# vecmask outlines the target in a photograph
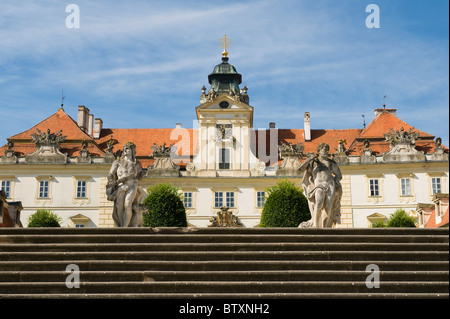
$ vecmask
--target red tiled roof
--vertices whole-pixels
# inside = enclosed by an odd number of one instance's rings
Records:
[[[405,131],[409,131],[412,127],[414,131],[419,133],[419,136],[423,138],[426,137],[433,139],[434,136],[422,131],[418,130],[397,117],[397,116],[387,111],[384,111],[379,115],[364,129],[358,139],[374,138],[378,138],[380,137],[384,138],[384,134],[389,133],[391,128],[395,131],[404,128]]]
[[[448,205],[446,211],[442,217],[441,222],[438,224],[436,224],[436,212],[434,209],[430,216],[425,227],[426,228],[434,228],[446,226],[448,227],[449,221],[449,208]]]
[[[60,152],[69,154],[67,156],[78,156],[81,149],[81,141],[88,141],[87,149],[91,154],[93,156],[104,156],[104,151],[98,147],[97,143],[77,125],[75,121],[61,109],[31,128],[9,138],[6,140],[14,142],[14,150],[17,156],[22,156],[35,151],[35,145],[31,139],[31,135],[35,133],[39,130],[45,132],[49,129],[53,134],[61,130],[61,134],[66,137],[65,141],[61,144]],[[6,145],[0,148],[0,154],[3,154],[6,148]]]
[[[197,142],[193,142],[197,140],[197,132],[192,129],[176,128],[171,128],[169,129],[103,129],[98,143],[101,148],[106,150],[108,141],[112,139],[116,141],[114,145],[114,151],[121,150],[126,142],[133,142],[136,146],[136,155],[144,168],[153,163],[153,159],[149,157],[153,152],[151,148],[155,143],[160,147],[164,142],[168,147],[171,143],[177,146],[176,155],[187,155],[191,157],[197,152]]]
[[[361,155],[363,149],[365,148],[363,144],[365,139],[369,140],[370,144],[369,148],[371,148],[374,155],[380,155],[390,150],[390,146],[388,141],[386,141],[384,135],[390,132],[391,127],[395,131],[403,130],[408,131],[412,128],[415,132],[419,133],[419,138],[415,143],[415,147],[418,151],[422,151],[425,153],[430,153],[434,152],[435,145],[434,136],[423,131],[417,129],[397,117],[397,116],[386,110],[381,112],[361,133],[353,142],[348,151],[347,155]],[[448,153],[448,148],[444,147],[444,148]]]
[[[311,130],[311,140],[306,143],[303,129],[278,129],[278,145],[291,143],[294,145],[300,143],[302,143],[304,147],[303,154],[307,154],[309,152],[317,153],[317,147],[322,143],[327,143],[330,147],[330,153],[334,153],[338,145],[340,140],[345,141],[345,147],[348,148],[355,139],[361,133],[361,129],[339,129],[333,130],[329,129],[315,130],[317,129]],[[270,155],[270,130],[259,130],[255,132],[257,145],[256,149],[259,153],[259,139],[264,138],[264,134],[266,134],[266,154]]]
[[[8,138],[8,140],[13,140],[14,142],[18,140],[30,140],[31,134],[36,133],[38,129],[42,131],[47,131],[49,128],[52,132],[56,132],[62,129],[62,134],[67,136],[66,140],[79,140],[79,141],[92,139],[89,135],[82,131],[75,121],[67,114],[61,109],[42,121],[31,128],[23,132]]]
[[[28,130],[7,139],[14,142],[14,150],[19,157],[34,152],[35,146],[31,139],[31,134],[36,133],[37,129],[45,132],[48,128],[52,133],[62,130],[62,134],[67,136],[65,141],[61,145],[61,152],[66,153],[70,156],[77,156],[81,148],[81,141],[88,141],[88,150],[92,156],[103,156],[107,148],[107,141],[115,139],[114,151],[122,149],[124,144],[131,141],[136,145],[137,156],[144,167],[153,164],[153,159],[149,157],[152,153],[151,147],[155,144],[160,145],[164,143],[168,146],[172,144],[178,145],[177,155],[187,155],[183,161],[189,162],[198,153],[198,130],[181,128],[159,129],[124,129],[106,128],[102,129],[100,138],[95,140],[83,131],[72,118],[63,111],[60,110]],[[360,155],[364,148],[363,141],[368,138],[374,155],[380,155],[390,150],[389,142],[385,140],[384,135],[392,129],[399,130],[403,127],[407,131],[412,127],[387,110],[382,112],[364,129],[311,129],[311,141],[305,141],[304,129],[278,129],[278,144],[275,151],[278,152],[278,145],[286,143],[298,144],[302,143],[304,147],[303,153],[316,152],[319,143],[327,143],[330,147],[330,153],[335,153],[339,140],[343,140],[348,155]],[[433,152],[435,147],[434,136],[414,128],[419,134],[419,138],[416,142],[416,149],[428,153]],[[266,135],[264,155],[270,155],[270,140],[269,136],[270,130],[254,130],[256,145],[254,151],[258,155],[259,139]],[[2,146],[0,150],[0,154],[4,154],[6,146]],[[444,149],[448,152],[448,148]]]

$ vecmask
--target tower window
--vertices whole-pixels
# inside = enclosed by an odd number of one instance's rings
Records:
[[[220,155],[219,162],[219,169],[230,169],[230,149],[226,148],[221,148],[219,151],[219,157]]]
[[[228,108],[229,104],[227,101],[222,101],[219,105],[220,107],[226,109],[224,108]]]

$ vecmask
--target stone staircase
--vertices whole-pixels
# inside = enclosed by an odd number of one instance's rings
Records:
[[[181,298],[185,299],[200,298],[404,298],[449,298],[449,229],[396,229],[388,228],[366,229],[244,228],[13,228],[0,228],[0,298]],[[379,269],[380,288],[367,288],[366,278],[377,275],[365,268],[374,263]],[[66,271],[66,267],[73,264],[79,268],[80,287],[67,288],[66,280],[73,284],[74,273]]]

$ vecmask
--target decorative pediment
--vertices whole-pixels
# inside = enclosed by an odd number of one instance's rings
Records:
[[[223,93],[219,95],[216,95],[214,99],[207,100],[203,103],[197,107],[197,111],[202,110],[249,110],[250,112],[254,108],[238,99],[234,99],[231,95]]]
[[[298,170],[301,166],[300,159],[303,155],[304,146],[302,143],[294,144],[290,143],[288,144],[284,143],[278,146],[280,156],[283,160],[279,166],[277,171],[277,175],[290,175],[288,176],[300,175]]]
[[[336,161],[339,164],[348,164],[349,162],[349,160],[347,154],[347,150],[345,146],[343,145],[347,143],[346,140],[343,140],[339,139],[337,148],[335,148],[336,152],[333,154],[332,155],[332,159]]]
[[[386,141],[389,141],[390,145],[390,151],[383,154],[383,160],[386,162],[417,161],[424,161],[425,159],[424,153],[415,149],[415,143],[419,136],[419,133],[414,131],[413,127],[409,131],[405,131],[403,127],[399,130],[395,131],[391,128],[389,133],[386,133],[384,136]]]
[[[172,157],[176,151],[177,147],[171,144],[167,147],[165,141],[162,145],[158,145],[155,143],[151,148],[153,152],[151,156],[154,160],[153,165],[149,165],[147,169],[147,176],[178,176],[180,168],[179,166],[173,164]]]
[[[216,99],[212,101],[208,101],[196,107],[196,112],[198,120],[203,123],[209,122],[213,123],[222,120],[232,121],[236,122],[249,123],[250,127],[252,126],[253,122],[253,108],[247,104],[240,101],[235,101],[227,94],[221,93]]]
[[[36,151],[30,154],[27,154],[25,158],[25,162],[30,163],[67,163],[67,154],[60,153],[60,144],[65,141],[66,137],[62,135],[61,130],[55,133],[51,133],[49,128],[46,132],[42,132],[37,128],[37,133],[33,133],[31,136],[32,141],[36,144]]]
[[[374,213],[366,217],[370,223],[381,222],[385,221],[387,218],[388,217],[384,215],[379,213]]]
[[[206,93],[206,89],[203,85],[202,89],[202,93],[200,97],[200,101],[201,103],[210,102],[214,102],[219,96],[223,95],[227,95],[228,97],[234,101],[238,101],[242,102],[246,104],[249,104],[249,97],[247,93],[247,89],[248,90],[246,86],[241,90],[239,91],[235,89],[231,90],[227,93],[223,93],[219,94],[212,88],[207,92]]]
[[[295,144],[295,145],[290,142],[288,143],[290,144],[284,143],[278,146],[279,152],[282,158],[283,157],[291,156],[302,157],[303,155],[304,145],[301,143]]]
[[[442,145],[442,139],[439,137],[437,137],[435,141],[435,148],[434,153],[432,156],[432,160],[439,161],[448,161],[448,154],[445,153],[445,150],[443,146]]]
[[[231,210],[230,212],[228,207],[222,207],[217,213],[217,215],[210,218],[210,220],[211,224],[207,226],[210,227],[244,227],[244,226],[238,217],[234,215],[232,211]]]
[[[82,148],[78,157],[77,158],[77,163],[80,164],[90,164],[92,161],[89,151],[87,149],[88,144],[87,141],[83,141],[82,144]]]
[[[13,150],[14,146],[14,144],[12,141],[8,141],[7,145],[7,149],[5,151],[5,155],[1,157],[0,158],[0,162],[3,163],[10,163],[12,164],[17,163],[17,156],[15,155],[15,151]]]
[[[370,147],[370,141],[367,139],[366,138],[363,142],[364,148],[362,151],[360,159],[361,164],[362,163],[374,163],[376,160],[372,150]]]

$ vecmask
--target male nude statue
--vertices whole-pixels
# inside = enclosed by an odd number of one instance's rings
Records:
[[[113,217],[116,227],[142,227],[142,214],[145,210],[141,202],[142,196],[144,191],[138,184],[138,180],[142,178],[144,174],[140,163],[135,156],[135,145],[129,141],[123,148],[123,153],[119,159],[114,161],[110,170],[108,177],[108,182],[106,189],[107,199],[114,202]]]
[[[318,146],[317,150],[318,154],[309,158],[300,166],[299,171],[305,171],[302,184],[306,198],[307,197],[312,219],[307,222],[301,223],[299,227],[308,227],[331,228],[333,224],[340,223],[340,202],[342,195],[342,187],[340,183],[342,175],[338,166],[334,160],[328,158],[328,153],[330,148],[328,144],[323,143]]]

